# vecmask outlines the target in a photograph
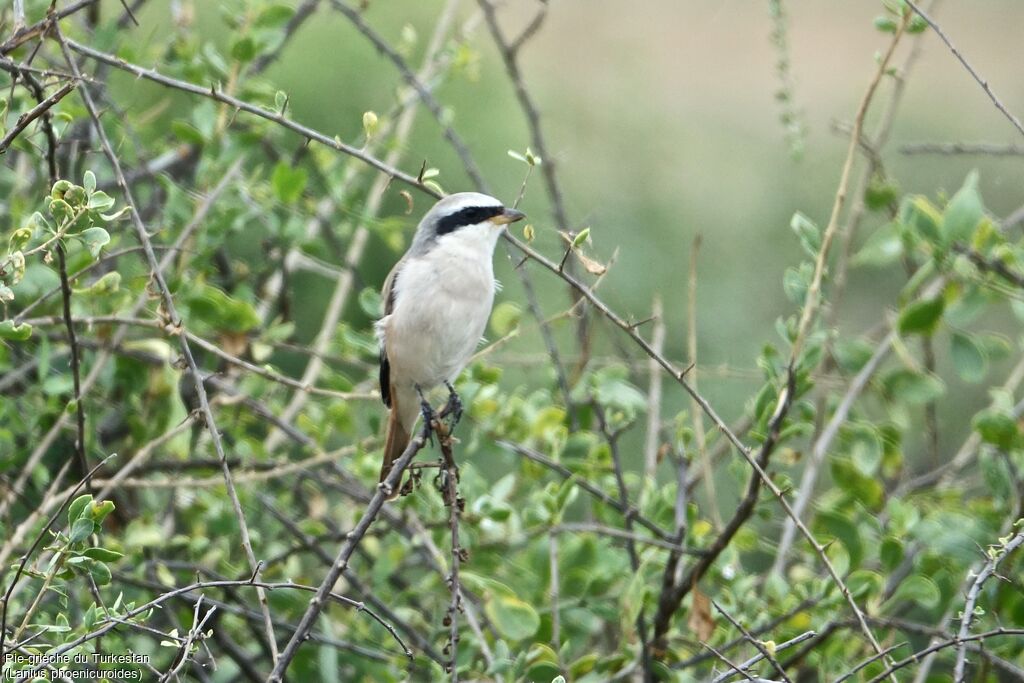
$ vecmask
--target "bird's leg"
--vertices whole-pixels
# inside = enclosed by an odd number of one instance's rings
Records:
[[[435,412],[425,397],[421,387],[417,384],[415,388],[420,399],[421,414],[425,423],[428,437],[429,437],[431,446],[433,446],[434,423],[436,418]]]
[[[445,385],[449,391],[448,401],[440,413],[440,417],[444,418],[450,415],[452,419],[450,429],[454,427],[460,420],[463,412],[463,406],[460,398],[451,383],[446,380]]]

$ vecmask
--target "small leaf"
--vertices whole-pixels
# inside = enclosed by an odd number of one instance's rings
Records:
[[[936,375],[919,373],[906,369],[899,369],[889,374],[884,380],[885,391],[891,399],[898,402],[904,402],[910,405],[919,405],[933,401],[942,396],[945,390],[945,385]]]
[[[797,236],[803,248],[808,255],[812,257],[816,257],[821,247],[821,235],[820,230],[816,224],[804,214],[798,211],[793,215],[790,225],[791,228]]]
[[[523,235],[525,240],[529,243],[533,241],[535,237],[535,233],[534,228],[532,224],[526,223],[523,228]]]
[[[919,574],[914,574],[899,584],[889,602],[895,605],[902,602],[930,609],[938,606],[941,596],[938,586],[930,579]]]
[[[100,211],[98,212],[107,211],[114,206],[115,200],[111,197],[101,190],[97,190],[89,196],[87,207],[91,210]]]
[[[89,572],[95,582],[99,585],[106,585],[110,583],[112,576],[109,568],[104,562],[94,562],[89,567]]]
[[[64,223],[72,219],[74,215],[74,211],[68,203],[62,199],[53,199],[49,205],[49,212],[58,223]]]
[[[26,323],[16,324],[11,320],[0,321],[0,339],[6,339],[16,341],[27,341],[31,336],[33,327]]]
[[[899,225],[893,221],[882,226],[869,236],[861,248],[852,258],[852,264],[859,266],[865,265],[878,267],[890,265],[898,261],[903,252],[904,246],[899,233]]]
[[[83,185],[86,193],[90,194],[94,192],[96,188],[96,178],[94,174],[91,170],[87,170],[84,174],[84,178]]]
[[[93,258],[98,258],[103,247],[110,242],[110,235],[103,227],[92,227],[83,231],[79,236]]]
[[[109,500],[105,500],[97,502],[93,501],[89,508],[89,514],[91,518],[95,523],[100,524],[115,508],[114,502]]]
[[[513,150],[509,149],[507,152],[508,156],[518,161],[529,164],[527,158],[522,154]]]
[[[983,379],[987,371],[988,362],[985,352],[974,340],[970,335],[959,333],[953,333],[951,341],[951,354],[954,366],[961,378],[968,382],[975,383]]]
[[[123,553],[118,552],[102,547],[94,547],[83,550],[83,555],[94,560],[105,562],[112,562],[124,557]]]
[[[503,637],[513,641],[519,641],[532,637],[540,626],[540,618],[535,610],[530,604],[510,595],[496,595],[486,602],[485,611],[497,630]]]
[[[365,134],[367,138],[371,138],[376,132],[379,126],[379,119],[377,114],[373,111],[366,111],[362,117],[362,123]]]
[[[925,197],[919,196],[907,196],[901,204],[899,217],[900,223],[929,242],[938,243],[942,240],[939,227],[942,222],[942,216],[936,208]]]
[[[87,296],[101,296],[118,291],[121,281],[121,274],[116,271],[111,271],[103,276],[87,287],[74,289],[75,294]]]
[[[930,300],[913,302],[904,308],[900,314],[898,326],[900,335],[919,334],[927,336],[933,333],[939,322],[945,307],[945,300],[942,295]]]
[[[33,234],[33,229],[26,227],[22,227],[13,232],[9,240],[9,251],[13,252],[24,249],[28,245],[32,238]]]
[[[236,41],[231,48],[231,56],[236,60],[244,63],[252,60],[256,53],[256,47],[255,43],[251,37],[246,36]]]
[[[585,242],[586,242],[590,235],[590,228],[588,227],[582,230],[573,238],[571,243],[573,248],[577,248],[581,246]]]
[[[972,427],[981,437],[984,441],[1005,450],[1012,448],[1018,436],[1018,427],[1016,421],[1009,412],[995,408],[988,408],[976,414],[972,422]]]
[[[277,198],[285,204],[293,203],[300,198],[307,182],[307,173],[305,169],[293,167],[289,164],[282,161],[276,165],[271,178],[272,187]]]
[[[968,240],[981,220],[984,216],[984,209],[978,187],[978,174],[975,170],[967,176],[963,185],[950,201],[945,210],[943,218],[943,234],[946,244]]]
[[[503,301],[495,307],[492,313],[490,323],[491,328],[498,337],[504,337],[518,327],[522,314],[520,307],[512,301]]]
[[[278,113],[284,114],[289,100],[288,94],[281,90],[275,91],[275,108]]]
[[[92,501],[92,494],[83,494],[76,498],[70,505],[68,509],[68,517],[69,523],[72,523],[80,517],[83,511]]]
[[[367,316],[373,319],[380,319],[383,315],[383,303],[380,293],[375,289],[368,287],[362,290],[358,296],[358,302],[360,307]]]
[[[85,540],[93,533],[95,526],[91,518],[78,518],[72,525],[68,540],[72,543],[77,543]]]

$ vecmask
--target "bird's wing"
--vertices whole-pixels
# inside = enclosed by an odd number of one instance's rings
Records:
[[[379,382],[382,399],[385,405],[390,408],[391,402],[390,367],[386,346],[386,337],[382,332],[380,336],[379,363]],[[404,261],[399,261],[392,269],[385,281],[382,290],[382,298],[384,305],[384,318],[391,314],[394,308],[397,289],[397,276]]]

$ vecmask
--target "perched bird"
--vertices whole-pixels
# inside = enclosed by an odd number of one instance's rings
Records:
[[[420,221],[409,249],[391,271],[383,287],[384,316],[375,324],[380,347],[380,388],[384,404],[390,408],[380,479],[384,481],[411,439],[412,430],[424,403],[423,393],[444,382],[450,393],[445,412],[454,412],[457,420],[461,407],[452,385],[480,343],[492,306],[496,287],[492,262],[496,241],[507,224],[524,218],[524,214],[485,194],[467,192],[450,195],[437,202]]]

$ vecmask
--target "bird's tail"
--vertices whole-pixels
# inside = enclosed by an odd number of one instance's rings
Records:
[[[394,463],[403,453],[411,440],[410,429],[415,420],[415,413],[412,414],[412,419],[403,419],[402,407],[400,402],[409,403],[411,397],[400,398],[392,386],[391,397],[392,404],[389,412],[382,464],[379,481],[384,482],[393,468]],[[398,491],[394,490],[388,499],[397,498]]]

